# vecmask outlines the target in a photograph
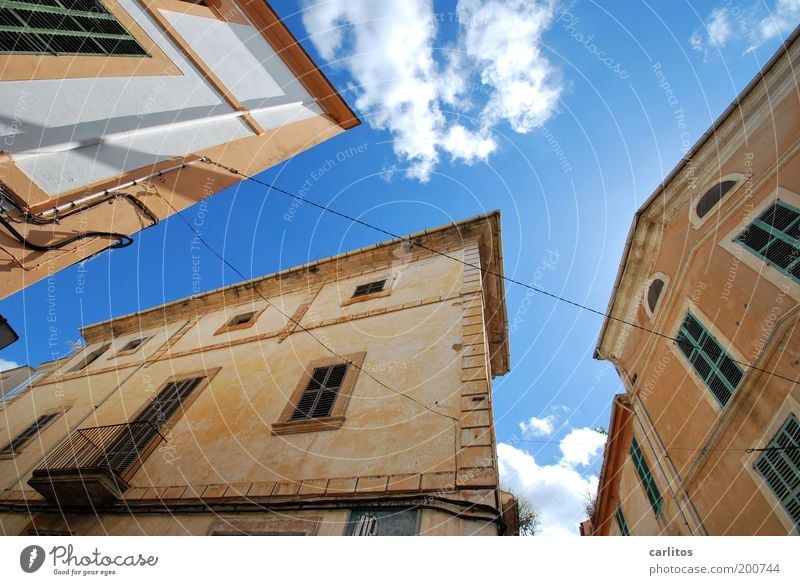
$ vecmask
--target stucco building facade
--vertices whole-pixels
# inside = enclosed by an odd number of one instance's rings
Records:
[[[41,366],[42,377],[2,407],[0,430],[0,526],[4,534],[417,534],[496,535],[515,531],[515,503],[499,490],[491,390],[492,378],[510,370],[499,213],[495,212],[288,270],[83,328],[86,347],[67,358]]]
[[[594,518],[582,525],[582,533],[600,535],[796,535],[800,526],[800,351],[800,267],[800,92],[797,75],[800,51],[797,30],[635,215],[595,356],[613,363],[626,390],[614,399]]]
[[[242,180],[210,162],[217,162],[251,176],[356,125],[360,122],[267,3],[262,0],[14,0],[0,4],[0,270],[0,298],[107,248],[127,245],[132,235],[169,215]]]

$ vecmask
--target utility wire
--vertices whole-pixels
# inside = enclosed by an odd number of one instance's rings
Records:
[[[277,310],[280,314],[312,338],[328,352],[369,377],[381,386],[394,394],[405,398],[421,406],[432,413],[452,420],[460,423],[460,419],[432,408],[423,402],[409,395],[394,389],[357,364],[338,353],[331,347],[320,339],[298,321],[280,309],[260,292],[257,287],[253,287],[254,292],[270,306]],[[180,212],[167,199],[162,196],[162,198],[173,211],[184,223],[196,238],[205,245],[207,249],[245,281],[249,280],[240,270],[213,248]]]
[[[421,243],[408,240],[404,237],[385,229],[295,194],[249,175],[244,174],[233,168],[204,157],[202,161],[225,170],[233,174],[261,185],[279,193],[327,212],[389,236],[394,239],[407,240],[413,245],[480,271],[486,274],[500,278],[505,281],[523,287],[577,308],[620,323],[676,343],[709,353],[707,349],[698,346],[692,343],[687,339],[679,339],[594,308],[590,307],[548,291],[501,274],[438,250]],[[772,371],[758,367],[752,364],[737,360],[728,355],[730,361],[746,368],[765,373],[796,385],[799,380],[792,379]],[[718,358],[723,350],[720,346],[720,352],[714,357]]]

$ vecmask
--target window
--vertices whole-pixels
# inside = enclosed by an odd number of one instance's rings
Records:
[[[636,437],[633,436],[630,451],[630,455],[639,476],[656,517],[658,517],[663,505],[663,499],[657,486],[655,480],[645,459]]]
[[[711,187],[700,198],[696,206],[696,211],[698,218],[704,218],[735,185],[739,182],[735,180],[724,180]]]
[[[57,414],[53,413],[39,416],[36,420],[19,434],[0,450],[0,454],[15,454],[23,446],[27,443],[55,418]]]
[[[84,369],[99,358],[99,357],[109,349],[111,345],[110,343],[106,343],[89,353],[82,359],[72,368],[67,373],[73,373],[78,372]]]
[[[793,279],[800,282],[800,210],[782,201],[778,200],[768,208],[741,233],[734,240],[768,263]]]
[[[0,53],[29,54],[70,54],[116,56],[133,56],[144,57],[149,55],[99,0],[13,0],[0,3]]]
[[[291,420],[318,418],[329,416],[344,379],[348,367],[347,363],[343,363],[324,367],[315,368],[306,388],[292,415]]]
[[[649,311],[651,315],[654,313],[656,308],[665,284],[663,279],[659,278],[655,278],[649,285],[647,293],[647,303]]]
[[[128,342],[120,349],[119,354],[128,353],[132,353],[145,343],[149,338],[149,337],[140,338],[134,339]]]
[[[186,410],[188,400],[193,391],[204,381],[204,377],[193,377],[168,382],[155,398],[119,434],[109,445],[105,447],[102,456],[103,464],[114,470],[124,471],[146,452],[148,446],[161,430],[176,414],[180,410]]]
[[[0,396],[0,402],[8,401],[16,397],[33,384],[38,379],[45,375],[45,372],[40,372],[32,375],[27,378],[19,384]]]
[[[272,432],[277,434],[335,429],[340,427],[344,420],[344,414],[366,353],[360,353],[318,360],[309,364],[278,421],[272,425]]]
[[[800,423],[795,415],[791,414],[765,450],[758,458],[754,466],[755,470],[762,476],[771,491],[798,528],[800,528]]]
[[[386,279],[382,280],[376,281],[357,286],[352,296],[353,297],[358,297],[368,295],[379,292],[383,291],[386,283]]]
[[[720,405],[724,407],[728,402],[744,377],[744,372],[711,334],[690,311],[686,316],[678,331],[677,344],[680,350],[688,360],[697,374],[703,381]]]
[[[616,511],[615,515],[616,521],[619,527],[620,533],[623,536],[630,536],[630,532],[623,514],[622,510],[621,505],[618,505]]]
[[[228,322],[228,326],[235,326],[244,324],[248,323],[252,320],[256,313],[255,311],[244,313],[236,316]]]
[[[403,510],[393,509],[386,509],[368,510],[352,510],[345,533],[348,536],[412,536],[418,534],[419,513],[418,509],[407,509]]]
[[[252,327],[264,309],[249,311],[237,314],[222,325],[215,333],[216,335],[230,331]]]

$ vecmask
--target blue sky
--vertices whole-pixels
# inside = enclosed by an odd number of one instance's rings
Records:
[[[496,209],[502,210],[506,275],[605,311],[633,213],[767,60],[800,18],[800,0],[677,2],[554,3],[486,0],[451,2],[361,2],[333,0],[322,5],[276,0],[271,3],[365,123],[262,174],[263,179],[396,233],[405,234]],[[511,333],[512,372],[495,382],[495,410],[502,474],[509,485],[534,500],[547,534],[576,531],[584,491],[594,490],[604,440],[590,428],[608,425],[610,397],[622,389],[612,368],[591,358],[602,319],[509,283],[507,301]],[[208,251],[191,247],[192,233],[175,217],[137,235],[135,244],[63,271],[0,302],[0,311],[15,327],[22,339],[2,352],[0,362],[37,364],[67,354],[81,326],[187,296],[241,280]],[[198,224],[205,238],[245,274],[253,277],[386,239],[383,235],[302,204],[293,210],[290,199],[245,182],[183,212],[186,218]],[[194,263],[200,267],[200,282],[192,278]],[[55,310],[56,322],[47,322],[48,308]]]

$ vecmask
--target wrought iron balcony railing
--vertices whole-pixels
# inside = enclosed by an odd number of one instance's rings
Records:
[[[48,455],[40,466],[33,471],[29,484],[48,499],[64,503],[104,503],[118,499],[129,486],[128,481],[163,439],[156,424],[149,422],[130,423],[80,429],[70,435]]]

